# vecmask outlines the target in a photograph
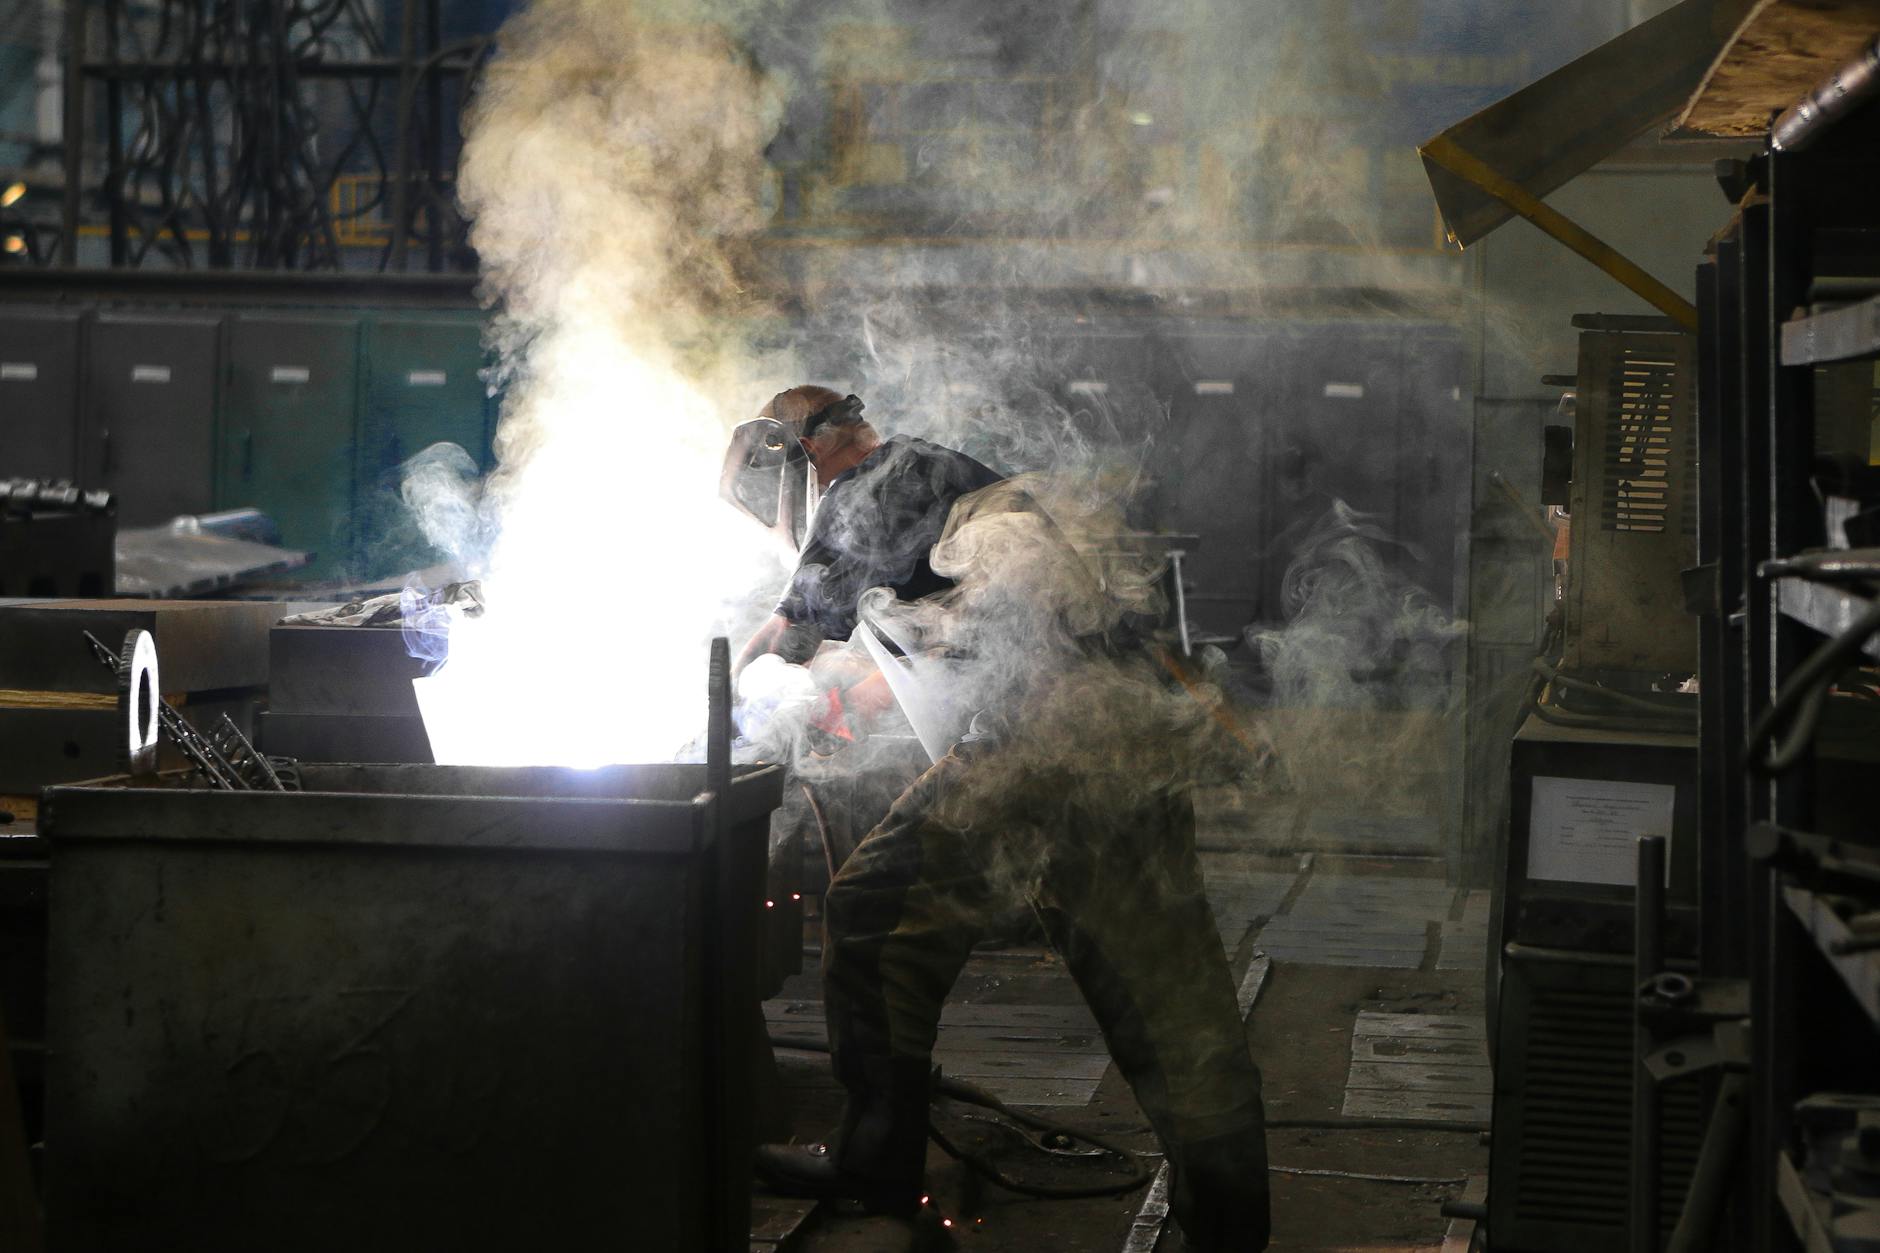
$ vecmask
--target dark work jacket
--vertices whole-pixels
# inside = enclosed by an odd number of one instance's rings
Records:
[[[1002,476],[965,454],[917,438],[897,436],[883,442],[861,462],[835,478],[823,494],[800,554],[799,564],[775,612],[794,624],[814,624],[829,639],[846,639],[856,628],[858,598],[870,588],[887,586],[901,600],[916,600],[954,585],[931,569],[929,557],[958,498],[1001,480]]]

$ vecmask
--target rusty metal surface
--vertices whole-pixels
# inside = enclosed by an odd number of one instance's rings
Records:
[[[267,632],[283,607],[269,602],[196,601],[159,601],[120,599],[23,602],[0,605],[0,688],[74,692],[116,692],[115,680],[98,666],[82,635],[87,630],[115,647],[133,627],[151,631],[161,657],[163,682],[167,692],[189,692],[263,686],[268,682]]]
[[[0,793],[32,794],[49,785],[105,776],[120,770],[127,737],[124,719],[115,708],[80,709],[0,706]],[[253,718],[253,699],[239,696],[230,699],[185,704],[180,711],[193,722],[206,726],[225,713],[247,727]],[[173,745],[161,744],[158,763],[163,767],[179,767],[185,763]]]
[[[51,789],[40,819],[51,853],[47,1216],[59,1249],[352,1250],[579,1248],[714,1249],[703,1164],[723,1156],[710,1111],[709,1018],[723,973],[703,958],[714,948],[748,972],[754,952],[714,944],[713,884],[722,850],[760,852],[782,771],[746,767],[731,781],[725,842],[719,845],[703,765],[638,766],[595,771],[308,764],[301,794],[107,786]]]

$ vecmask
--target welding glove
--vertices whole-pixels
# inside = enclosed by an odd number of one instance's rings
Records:
[[[1186,1144],[1170,1146],[1168,1156],[1172,1172],[1170,1208],[1183,1233],[1186,1248],[1194,1253],[1256,1253],[1267,1248],[1270,1235],[1270,1197],[1264,1126],[1257,1124],[1248,1129]]]

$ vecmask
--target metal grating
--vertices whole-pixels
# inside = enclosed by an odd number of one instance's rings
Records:
[[[1689,452],[1689,432],[1676,429],[1678,364],[1674,355],[1655,349],[1625,346],[1615,357],[1610,385],[1613,407],[1606,425],[1601,498],[1601,525],[1605,530],[1663,532],[1667,527],[1673,502],[1674,474],[1681,480],[1682,463],[1674,469],[1674,458],[1684,462]]]
[[[1523,1223],[1556,1223],[1624,1229],[1627,1220],[1629,1180],[1632,1031],[1629,1001],[1624,992],[1536,988],[1525,1039],[1527,1079],[1523,1094],[1525,1120],[1516,1176],[1517,1210]],[[1705,1116],[1701,1079],[1684,1079],[1661,1087],[1661,1230],[1667,1237],[1675,1225],[1696,1162]]]

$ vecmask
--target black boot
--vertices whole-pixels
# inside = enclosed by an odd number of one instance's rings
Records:
[[[1170,1208],[1186,1239],[1186,1248],[1197,1253],[1259,1253],[1267,1247],[1270,1236],[1270,1196],[1264,1126],[1258,1122],[1245,1130],[1185,1144],[1170,1146],[1168,1156],[1172,1170]]]
[[[851,1200],[859,1203],[866,1213],[911,1218],[920,1206],[919,1178],[911,1185],[901,1180],[887,1180],[843,1169],[838,1162],[838,1152],[826,1144],[798,1145],[767,1144],[758,1147],[755,1158],[756,1173],[773,1189],[783,1195],[826,1200]]]
[[[771,1186],[788,1195],[858,1201],[871,1213],[912,1216],[920,1205],[928,1128],[929,1069],[925,1060],[900,1059],[871,1061],[850,1086],[841,1124],[828,1143],[812,1146],[760,1145],[756,1158],[757,1173]]]

